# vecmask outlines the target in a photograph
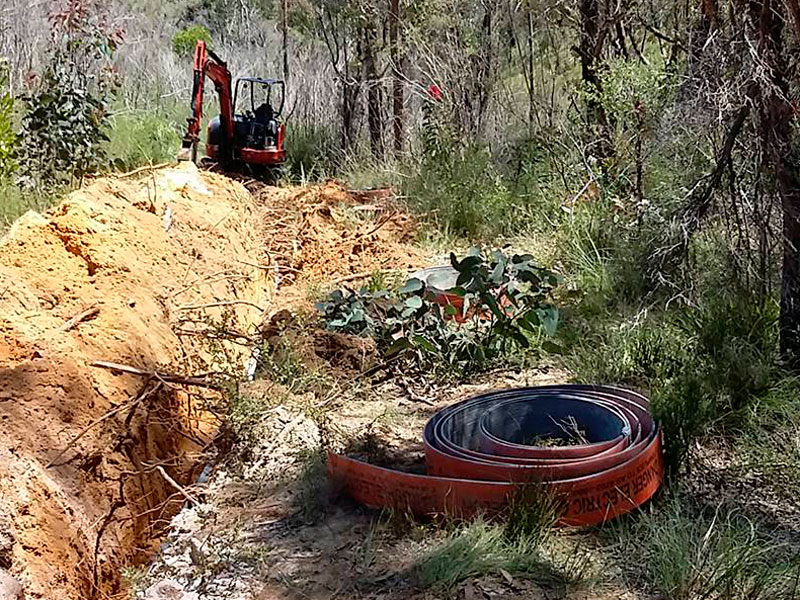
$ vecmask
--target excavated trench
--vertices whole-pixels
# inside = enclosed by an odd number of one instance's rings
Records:
[[[280,293],[281,307],[304,301],[304,283],[332,279],[387,266],[400,268],[420,266],[422,258],[406,243],[414,224],[405,214],[393,212],[376,227],[371,223],[362,231],[347,230],[337,222],[332,209],[349,198],[337,184],[293,189],[267,189],[256,200],[240,183],[184,164],[129,178],[102,178],[74,193],[47,214],[27,213],[0,240],[0,588],[12,589],[10,577],[21,584],[26,598],[104,598],[122,591],[120,568],[147,560],[170,517],[187,500],[180,487],[196,479],[219,426],[219,397],[212,389],[154,377],[154,372],[192,374],[242,367],[250,352],[242,339],[255,334]],[[97,366],[97,361],[114,362],[140,372]]]

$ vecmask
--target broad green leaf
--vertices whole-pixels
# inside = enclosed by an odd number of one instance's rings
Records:
[[[553,336],[556,332],[558,321],[558,310],[553,307],[547,307],[538,311],[540,320],[543,328],[548,336]]]
[[[410,294],[415,293],[421,291],[426,287],[423,281],[417,278],[410,278],[398,291],[398,293],[403,294]]]
[[[437,349],[429,340],[424,337],[420,335],[413,335],[412,338],[413,342],[418,346],[430,353],[437,353]]]
[[[405,299],[405,306],[416,310],[422,308],[423,304],[423,299],[419,296],[413,296]]]
[[[481,251],[479,247],[475,246],[472,246],[467,250],[466,255],[468,257],[476,257],[480,259],[481,255]]]
[[[560,355],[564,354],[564,348],[561,346],[549,340],[545,340],[541,346],[544,351],[553,354],[558,354]]]
[[[399,353],[412,347],[412,345],[407,338],[399,338],[393,341],[387,349],[385,355],[389,357],[393,356]]]

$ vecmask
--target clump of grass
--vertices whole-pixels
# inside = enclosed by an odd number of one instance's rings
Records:
[[[690,360],[691,338],[681,330],[668,322],[656,319],[647,319],[640,322],[626,323],[610,327],[589,343],[577,347],[567,361],[569,366],[581,381],[595,383],[619,383],[642,387],[656,386],[680,374]]]
[[[602,329],[587,341],[579,342],[565,361],[581,382],[621,384],[645,390],[651,395],[653,412],[662,423],[665,443],[665,463],[669,476],[675,476],[685,469],[686,457],[693,441],[710,431],[739,427],[742,416],[769,387],[779,374],[776,368],[776,311],[747,297],[710,296],[693,308],[681,308],[658,316],[639,315],[631,321]]]
[[[286,387],[290,393],[301,394],[307,392],[322,392],[328,388],[330,383],[325,374],[317,369],[311,368],[305,363],[291,338],[284,333],[280,337],[262,345],[259,356],[258,364],[255,374],[257,378],[265,378]]]
[[[326,470],[326,457],[324,451],[316,450],[303,453],[299,458],[301,466],[296,482],[295,504],[297,508],[298,515],[305,523],[310,524],[317,522],[324,515],[329,494],[329,482]]]
[[[258,447],[263,440],[262,425],[265,413],[282,402],[286,397],[286,393],[274,387],[270,392],[269,396],[258,394],[241,393],[237,390],[228,390],[225,395],[228,400],[227,426],[238,446],[240,451],[246,454],[252,449]]]
[[[515,206],[514,199],[493,164],[487,148],[475,145],[464,148],[453,148],[426,158],[414,171],[413,175],[404,182],[404,193],[409,197],[412,207],[425,214],[436,227],[446,235],[461,236],[469,239],[518,231],[525,221],[519,206]]]
[[[144,165],[158,164],[174,160],[180,140],[177,123],[166,117],[146,112],[128,112],[116,114],[112,119],[106,148],[107,154],[114,169],[122,171],[128,171]]]
[[[787,547],[762,537],[750,522],[738,515],[721,511],[705,514],[691,510],[685,499],[675,495],[649,514],[643,514],[612,530],[616,535],[615,556],[626,578],[635,585],[652,589],[673,600],[694,600],[700,598],[711,600],[753,600],[797,597],[800,561]]]
[[[413,568],[415,579],[420,586],[438,589],[449,589],[467,578],[493,574],[500,575],[504,571],[510,574],[545,581],[559,580],[559,576],[549,562],[542,555],[536,539],[522,535],[512,539],[507,536],[503,526],[479,518],[452,531],[445,540],[422,557]]]
[[[332,128],[323,125],[300,123],[290,123],[287,128],[287,137],[286,141],[287,159],[284,169],[285,176],[292,182],[304,184],[308,182],[323,180],[336,174],[340,155],[335,133]]]
[[[412,570],[415,579],[420,586],[447,591],[464,579],[486,575],[517,576],[550,585],[577,584],[585,579],[589,562],[587,554],[577,544],[564,544],[564,539],[553,535],[555,525],[563,513],[564,505],[562,498],[541,484],[520,485],[510,497],[506,511],[494,522],[481,517],[454,527],[442,541],[419,559]]]
[[[739,295],[714,295],[704,300],[697,309],[683,312],[679,320],[682,327],[696,342],[696,353],[703,361],[709,382],[717,388],[721,396],[720,400],[725,410],[736,411],[745,408],[760,394],[766,391],[776,378],[778,319],[778,308],[772,303],[762,303],[744,292]]]
[[[800,380],[795,377],[788,377],[776,383],[743,413],[741,419],[741,429],[738,433],[736,443],[732,445],[735,467],[750,472],[758,473],[762,482],[780,498],[787,502],[794,502],[800,493]]]
[[[564,506],[561,498],[551,490],[537,483],[519,485],[515,493],[510,495],[506,511],[506,522],[505,529],[507,536],[511,539],[528,538],[540,546],[549,538],[553,528],[563,513]]]
[[[29,210],[42,212],[59,201],[68,190],[60,189],[47,190],[40,188],[23,188],[8,180],[0,180],[0,233],[15,220]]]

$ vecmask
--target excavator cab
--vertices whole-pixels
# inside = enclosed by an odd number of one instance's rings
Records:
[[[243,141],[243,147],[258,149],[278,148],[278,137],[281,126],[279,120],[283,109],[285,93],[284,81],[245,77],[237,80],[235,85],[234,100],[234,138]]]
[[[248,77],[239,78],[232,87],[232,79],[227,65],[200,40],[196,44],[194,59],[194,83],[192,93],[192,115],[187,119],[188,127],[178,156],[179,160],[196,160],[202,110],[204,83],[206,76],[213,82],[220,100],[220,114],[209,121],[205,149],[208,157],[225,165],[245,164],[255,169],[280,167],[285,161],[286,153],[284,148],[285,126],[280,120],[285,98],[285,86],[283,81]]]

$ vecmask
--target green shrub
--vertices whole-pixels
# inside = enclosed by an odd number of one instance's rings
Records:
[[[197,41],[201,40],[205,41],[207,45],[211,46],[211,35],[209,30],[203,25],[192,25],[177,32],[172,36],[171,45],[173,50],[178,56],[183,57],[190,56],[193,52]]]
[[[764,491],[788,504],[794,503],[800,494],[800,380],[795,377],[787,377],[777,382],[750,404],[742,416],[740,430],[736,431],[736,438],[729,447],[732,452],[731,467],[727,470],[734,479],[756,476],[760,492]]]
[[[625,323],[609,328],[594,339],[579,346],[567,360],[569,366],[580,381],[588,383],[608,383],[625,384],[642,388],[658,387],[681,372],[690,361],[691,339],[681,330],[668,322],[653,319],[635,323]]]
[[[287,154],[287,159],[284,169],[286,175],[291,181],[300,183],[323,180],[334,175],[337,171],[339,159],[339,152],[334,131],[328,126],[312,124],[301,124],[289,123],[287,127],[285,146]]]
[[[14,100],[9,91],[3,91],[8,81],[5,65],[0,61],[0,180],[9,178],[17,168],[16,155],[19,139],[13,128],[13,122]]]
[[[776,376],[778,321],[777,307],[772,303],[763,304],[743,291],[735,295],[720,291],[708,297],[697,309],[682,311],[680,322],[690,336],[696,340],[697,354],[704,359],[707,379],[720,391],[720,412],[737,411],[744,408],[758,395],[767,389]]]
[[[334,290],[327,300],[316,305],[328,327],[335,330],[374,337],[380,348],[388,358],[406,359],[419,367],[430,369],[441,367],[463,374],[482,368],[512,350],[531,347],[531,338],[554,335],[558,324],[558,311],[549,301],[551,293],[558,282],[556,274],[535,265],[533,255],[506,255],[497,249],[485,258],[477,248],[472,248],[460,262],[451,252],[450,259],[452,267],[458,275],[455,286],[448,291],[463,300],[460,309],[452,304],[442,306],[436,302],[436,292],[430,290],[421,279],[412,278],[400,289],[390,293],[386,290],[371,292],[363,289],[358,292]]]
[[[688,470],[687,457],[694,441],[706,432],[717,417],[715,399],[704,374],[687,368],[687,370],[654,391],[651,398],[653,414],[662,426],[663,436],[663,454],[665,471],[669,482],[673,483],[682,474]]]
[[[515,232],[526,223],[523,207],[516,206],[510,193],[494,165],[488,148],[478,145],[472,145],[462,149],[454,145],[449,152],[439,152],[422,160],[416,173],[409,178],[404,187],[404,191],[415,209],[425,214],[444,234],[475,239],[484,236]]]
[[[25,107],[21,129],[20,169],[28,183],[50,186],[79,182],[87,174],[95,171],[105,163],[104,143],[107,139],[107,112],[109,100],[119,81],[112,67],[114,54],[119,40],[119,31],[108,28],[104,15],[88,12],[78,2],[68,5],[66,18],[51,20],[53,44],[48,47],[49,55],[39,84],[33,92],[23,98]],[[101,10],[101,5],[93,5],[93,9]]]
[[[685,468],[687,454],[694,440],[713,429],[719,430],[738,425],[780,374],[776,366],[777,311],[771,304],[763,305],[748,295],[730,296],[720,292],[707,298],[696,307],[680,306],[660,316],[641,318],[634,322],[608,327],[579,343],[565,360],[579,381],[590,383],[624,384],[647,390],[651,395],[654,413],[663,425],[665,460],[668,473],[673,478]]]
[[[113,115],[106,145],[106,153],[113,168],[122,171],[128,171],[140,166],[161,163],[174,160],[180,140],[176,124],[163,117],[147,112],[126,113]]]
[[[46,76],[44,87],[37,93],[26,98],[27,109],[22,121],[22,167],[25,174],[38,183],[49,185],[71,183],[98,169],[105,161],[103,142],[107,141],[105,115],[107,105],[105,96],[92,94],[85,89],[70,89],[60,75]]]

